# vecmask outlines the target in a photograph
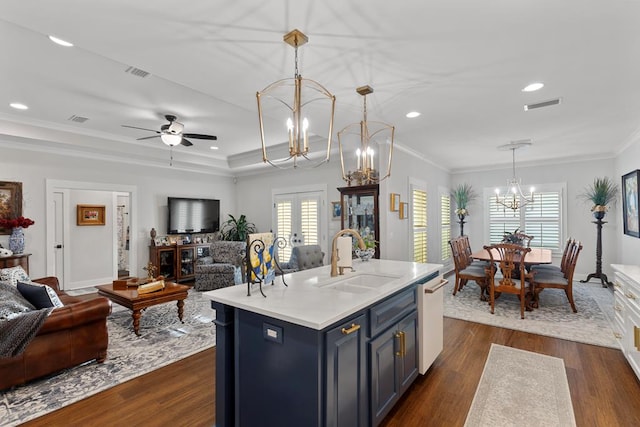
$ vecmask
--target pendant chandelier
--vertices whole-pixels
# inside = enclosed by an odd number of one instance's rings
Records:
[[[521,180],[516,177],[515,160],[515,150],[531,145],[530,140],[524,140],[520,141],[513,141],[508,144],[498,147],[499,150],[512,150],[512,167],[513,175],[511,179],[507,181],[508,191],[503,195],[500,194],[500,188],[495,188],[496,198],[496,204],[515,211],[533,202],[534,200],[534,188],[531,187],[528,195],[524,194],[521,188]]]
[[[329,91],[316,81],[302,78],[298,68],[298,48],[309,41],[306,35],[296,29],[288,33],[283,38],[284,42],[295,48],[295,68],[294,77],[276,81],[256,94],[257,98],[263,161],[281,169],[297,168],[302,165],[314,167],[329,161],[335,104],[335,97]]]
[[[359,185],[374,184],[379,182],[390,176],[395,127],[385,123],[367,120],[367,111],[366,96],[374,91],[370,86],[363,86],[356,89],[357,93],[363,96],[363,120],[358,123],[350,124],[337,133],[338,139],[343,179],[350,185],[353,180]],[[377,164],[386,168],[383,172],[377,168]]]

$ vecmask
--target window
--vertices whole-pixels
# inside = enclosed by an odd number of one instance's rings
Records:
[[[411,202],[412,212],[413,242],[413,260],[417,262],[427,263],[427,195],[426,191],[412,187],[412,204]]]
[[[446,263],[451,257],[451,249],[448,243],[451,238],[451,200],[448,192],[441,191],[440,198],[441,231],[441,260]]]
[[[275,222],[275,234],[279,237],[284,238],[287,242],[287,246],[278,250],[278,262],[287,262],[291,255],[292,247],[299,245],[311,245],[320,243],[320,212],[321,194],[318,192],[278,194],[274,195]]]
[[[488,228],[490,244],[500,243],[504,233],[510,233],[518,228],[526,234],[534,236],[530,246],[551,249],[555,252],[559,252],[563,249],[561,246],[564,240],[562,236],[564,203],[564,185],[553,184],[541,186],[538,191],[534,192],[534,201],[520,210],[513,211],[497,204],[492,191],[485,189],[485,196],[489,209],[489,224]]]

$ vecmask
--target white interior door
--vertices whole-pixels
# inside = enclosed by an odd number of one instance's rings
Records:
[[[290,258],[292,246],[321,244],[322,236],[321,206],[323,205],[322,192],[318,191],[307,192],[274,194],[274,214],[275,232],[276,236],[284,238],[287,242],[287,246],[283,249],[279,249],[279,262],[287,262]]]
[[[65,220],[64,211],[64,192],[54,192],[53,196],[54,212],[54,247],[48,249],[53,251],[54,260],[54,274],[58,279],[62,287],[64,287],[64,218]]]

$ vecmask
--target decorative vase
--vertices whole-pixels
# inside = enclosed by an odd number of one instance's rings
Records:
[[[16,227],[12,229],[12,232],[9,238],[9,249],[15,254],[22,254],[24,251],[24,232],[22,227]]]
[[[371,259],[375,254],[375,249],[373,248],[369,248],[362,250],[358,248],[355,251],[356,256],[357,256],[364,262],[365,262]]]

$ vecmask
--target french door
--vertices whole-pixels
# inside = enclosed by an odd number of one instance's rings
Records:
[[[298,192],[274,194],[274,204],[273,223],[275,227],[274,232],[277,236],[285,239],[287,243],[286,247],[278,251],[278,262],[287,262],[290,258],[292,246],[321,244],[322,236],[321,206],[323,205],[323,191],[310,191],[308,192]]]

